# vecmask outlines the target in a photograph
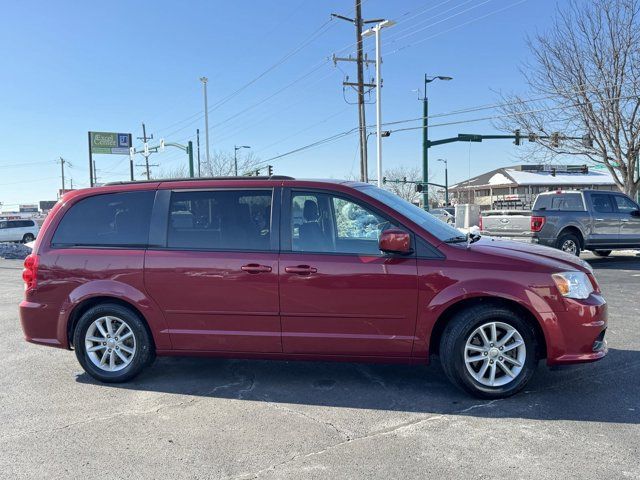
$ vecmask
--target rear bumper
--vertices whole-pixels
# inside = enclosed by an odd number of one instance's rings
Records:
[[[554,238],[541,238],[536,236],[532,236],[534,237],[531,237],[531,242],[534,243],[541,245],[555,248],[556,246],[557,240],[554,236]]]
[[[548,341],[547,365],[558,365],[590,362],[602,359],[608,352],[607,343],[605,337],[608,322],[607,315],[607,304],[603,297],[597,294],[592,294],[588,299],[584,300],[565,299],[567,311],[554,313],[556,320],[553,325],[549,325],[554,338]]]
[[[491,237],[505,240],[516,241],[526,243],[532,243],[533,239],[531,235],[524,235],[504,234],[499,232],[493,231],[494,232],[488,231],[482,231],[479,233],[483,236]]]
[[[59,339],[58,324],[58,311],[49,305],[23,300],[19,306],[20,318],[21,324],[26,341],[37,344],[51,346],[61,348],[68,348],[68,344],[65,337],[62,341]]]

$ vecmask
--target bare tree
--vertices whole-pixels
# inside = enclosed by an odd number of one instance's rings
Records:
[[[384,184],[384,188],[409,202],[417,204],[421,199],[422,193],[416,192],[416,183],[405,183],[401,181],[406,180],[410,182],[420,181],[422,177],[421,170],[417,167],[410,167],[401,166],[385,170],[384,176],[388,181]],[[437,188],[433,186],[429,188],[429,197],[431,206],[437,206],[441,196]]]
[[[552,138],[534,140],[535,156],[550,161],[559,155],[570,155],[584,158],[595,164],[603,165],[612,175],[618,187],[632,197],[636,195],[640,184],[637,171],[640,148],[640,0],[572,0],[557,12],[552,29],[527,40],[534,61],[523,66],[522,71],[534,99],[525,99],[517,95],[503,96],[503,119],[497,122],[497,126],[506,130],[520,128],[523,132]],[[588,135],[589,139],[581,140],[582,135]]]
[[[201,173],[203,177],[214,177],[235,176],[235,171],[234,156],[233,152],[213,151],[209,160],[203,159],[201,162]],[[257,169],[261,169],[261,173],[266,174],[266,165],[261,164],[260,159],[251,152],[242,155],[238,152],[237,159],[239,175],[254,174]],[[189,176],[188,168],[184,165],[173,168],[162,168],[154,178],[185,178]]]
[[[203,176],[235,176],[234,152],[214,151],[211,155],[209,160],[205,160],[201,162],[201,171]],[[262,173],[266,173],[266,165],[261,165],[260,160],[254,153],[250,151],[244,155],[241,150],[237,152],[238,175],[243,175],[251,173],[254,174],[257,169],[262,168]]]

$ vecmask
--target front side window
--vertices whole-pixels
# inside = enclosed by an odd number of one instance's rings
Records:
[[[445,241],[459,237],[461,232],[442,221],[415,205],[386,190],[370,185],[356,186],[356,188],[365,194],[385,204],[424,229],[432,235],[441,241]]]
[[[57,228],[52,241],[52,246],[62,247],[67,246],[129,247],[146,247],[148,243],[149,228],[151,213],[155,195],[155,191],[139,191],[96,195],[81,200],[74,204],[65,214]]]
[[[396,225],[357,203],[347,199],[322,193],[304,192],[294,192],[291,201],[291,226],[292,250],[300,252],[312,252],[369,255],[379,255],[378,238],[383,231]]]
[[[191,191],[173,192],[171,197],[168,227],[168,247],[180,249],[228,250],[250,250],[263,251],[271,249],[271,214],[272,190],[218,190],[216,191]]]
[[[622,213],[629,213],[633,211],[638,210],[638,206],[628,198],[620,195],[614,196],[616,203],[618,211]]]

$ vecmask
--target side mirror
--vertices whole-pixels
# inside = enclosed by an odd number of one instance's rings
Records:
[[[640,210],[634,210],[630,212],[630,215],[634,217],[640,217]]]
[[[392,228],[382,232],[379,238],[379,249],[386,253],[405,255],[413,253],[411,246],[410,234],[400,229]]]

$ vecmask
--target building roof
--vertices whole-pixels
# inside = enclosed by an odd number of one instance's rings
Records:
[[[496,187],[550,185],[556,186],[569,185],[575,186],[604,185],[614,185],[614,179],[608,171],[598,171],[590,170],[586,173],[581,173],[580,166],[559,165],[555,166],[535,165],[519,165],[510,167],[504,167],[488,172],[451,186],[450,189],[487,188]],[[551,169],[555,169],[555,176]]]

